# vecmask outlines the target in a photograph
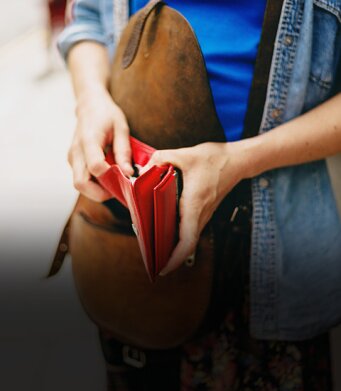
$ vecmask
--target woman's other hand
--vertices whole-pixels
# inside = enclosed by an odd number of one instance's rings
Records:
[[[175,150],[156,151],[145,170],[154,165],[170,163],[182,170],[184,186],[180,202],[180,239],[163,274],[175,269],[187,258],[194,253],[200,233],[219,204],[238,182],[247,178],[253,178],[269,170],[301,164],[331,156],[341,151],[341,94],[339,94],[319,106],[300,116],[256,137],[229,143],[205,143],[194,147]]]
[[[131,175],[133,171],[131,164],[131,151],[129,139],[129,129],[124,113],[113,101],[108,91],[110,76],[110,63],[107,50],[104,46],[95,42],[85,41],[77,44],[72,47],[68,56],[68,63],[72,78],[77,104],[76,109],[77,123],[72,143],[68,155],[68,159],[73,171],[74,186],[87,197],[99,202],[111,197],[94,179],[104,173],[110,166],[105,160],[104,150],[108,145],[112,146],[116,162],[127,176]]]
[[[182,170],[183,182],[183,189],[179,206],[180,221],[179,232],[179,241],[166,267],[160,274],[164,275],[177,268],[194,253],[201,233],[203,229],[223,199],[244,176],[241,157],[238,151],[238,143],[204,143],[194,147],[171,150],[163,150],[155,152],[147,165],[143,169],[142,173],[154,165],[161,166],[169,163]]]
[[[115,104],[107,91],[103,88],[97,88],[99,89],[83,96],[78,100],[77,111],[77,124],[73,139],[68,156],[68,160],[72,168],[75,188],[88,197],[96,201],[100,202],[110,198],[110,194],[94,181],[92,177],[97,177],[103,174],[110,166],[105,160],[104,150],[107,145],[112,145],[116,162],[119,164],[123,172],[128,176],[132,174],[133,170],[131,164],[131,150],[129,140],[129,128],[125,117],[121,109]]]

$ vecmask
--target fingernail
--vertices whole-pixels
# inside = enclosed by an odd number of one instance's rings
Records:
[[[148,169],[149,167],[149,165],[148,165],[141,167],[140,171],[140,175],[144,174]]]
[[[123,168],[124,168],[124,172],[125,171],[130,175],[131,175],[135,172],[134,171],[132,167],[129,163],[124,163]]]
[[[167,275],[168,273],[167,268],[164,268],[159,274],[159,276],[163,277]]]

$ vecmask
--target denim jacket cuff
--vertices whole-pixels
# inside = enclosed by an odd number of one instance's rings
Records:
[[[107,44],[106,39],[101,29],[87,25],[82,26],[78,25],[70,25],[63,30],[58,39],[57,45],[60,53],[66,62],[68,53],[72,46],[79,42],[84,41],[93,41],[105,45]]]

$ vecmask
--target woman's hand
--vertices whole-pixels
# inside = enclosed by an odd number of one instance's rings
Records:
[[[242,161],[238,152],[238,143],[204,143],[194,147],[171,150],[156,151],[149,162],[141,171],[144,172],[154,165],[161,166],[169,163],[182,170],[183,182],[183,189],[179,206],[180,221],[179,234],[179,241],[166,267],[160,274],[164,275],[180,266],[184,261],[194,253],[201,233],[207,223],[222,200],[243,177]]]
[[[104,173],[109,167],[105,160],[104,150],[106,146],[112,145],[115,159],[127,177],[133,173],[131,162],[131,151],[129,139],[129,128],[125,117],[122,111],[113,101],[108,91],[110,76],[110,62],[107,49],[101,44],[90,41],[81,41],[72,47],[68,55],[68,64],[70,71],[77,103],[77,124],[73,140],[68,155],[68,159],[73,171],[74,185],[81,193],[94,200],[100,202],[111,197],[94,179]]]
[[[242,179],[252,178],[268,170],[300,164],[321,159],[341,152],[341,93],[310,111],[267,132],[252,138],[230,143],[205,143],[194,147],[175,150],[156,151],[144,171],[153,165],[161,165],[170,163],[182,170],[184,186],[180,202],[180,240],[162,274],[166,274],[176,268],[187,258],[194,253],[200,233],[225,195]]]
[[[79,97],[76,111],[77,115],[77,124],[73,139],[68,156],[68,160],[72,168],[75,188],[88,197],[96,201],[100,202],[110,198],[110,194],[94,181],[92,177],[97,177],[104,173],[110,166],[105,160],[104,150],[107,145],[113,145],[113,149],[116,162],[119,164],[123,172],[128,176],[133,173],[131,162],[131,149],[129,141],[129,128],[125,117],[122,111],[113,101],[107,90],[104,87],[98,86]]]

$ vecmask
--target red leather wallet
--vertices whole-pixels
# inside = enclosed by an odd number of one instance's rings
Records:
[[[162,166],[163,167],[154,166],[140,176],[128,178],[123,173],[120,168],[115,162],[113,154],[110,150],[106,156],[106,160],[112,166],[104,174],[97,178],[99,183],[115,198],[129,209],[134,230],[137,237],[142,256],[148,275],[152,281],[166,265],[177,241],[177,173],[172,165]],[[143,167],[149,160],[155,149],[130,136],[133,163]]]

